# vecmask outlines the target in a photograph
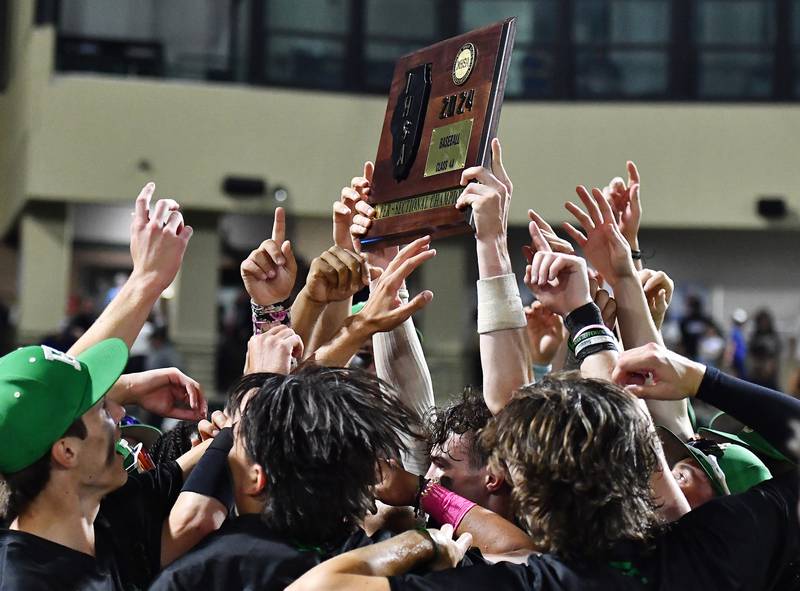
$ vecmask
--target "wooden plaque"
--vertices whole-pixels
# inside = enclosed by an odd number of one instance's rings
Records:
[[[457,210],[454,205],[462,190],[460,180],[463,169],[476,165],[491,166],[491,141],[496,134],[516,28],[516,18],[512,18],[441,42],[400,58],[395,69],[378,150],[369,202],[376,210],[376,217],[368,233],[361,241],[364,249],[407,243],[425,234],[439,237],[472,232],[471,213]]]

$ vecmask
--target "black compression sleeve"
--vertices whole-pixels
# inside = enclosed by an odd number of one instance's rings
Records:
[[[233,503],[233,492],[232,483],[228,466],[228,454],[233,444],[232,428],[227,427],[220,430],[212,442],[186,480],[182,488],[182,492],[194,492],[206,496],[215,498],[230,509]]]
[[[695,397],[724,411],[762,435],[771,445],[790,457],[795,455],[786,448],[793,433],[789,423],[792,419],[800,421],[800,401],[782,393],[747,382],[725,374],[714,368],[708,366]]]

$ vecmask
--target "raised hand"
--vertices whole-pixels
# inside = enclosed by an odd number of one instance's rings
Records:
[[[587,268],[584,260],[576,256],[553,252],[536,224],[532,222],[529,225],[533,246],[537,249],[530,264],[526,266],[524,282],[544,306],[564,317],[574,310],[592,301],[589,291]]]
[[[643,269],[637,272],[645,294],[652,318],[657,329],[660,330],[663,324],[666,312],[670,304],[674,289],[674,283],[670,277],[662,271],[655,271],[648,269]]]
[[[375,217],[376,211],[367,201],[371,193],[371,186],[374,170],[374,163],[367,161],[364,166],[363,176],[352,178],[350,187],[343,189],[342,194],[344,199],[345,193],[352,202],[352,208],[355,212],[351,219],[351,224],[349,230],[351,239],[356,251],[361,252],[360,239],[367,233]],[[385,269],[390,262],[396,257],[399,250],[399,246],[388,246],[381,248],[375,248],[367,253],[367,260],[370,266]]]
[[[641,398],[660,400],[679,400],[696,394],[706,370],[705,366],[675,353],[656,343],[655,342],[621,353],[612,374],[612,381],[624,387],[633,394]]]
[[[584,186],[580,186],[575,189],[588,213],[570,201],[565,204],[566,209],[571,212],[583,228],[585,234],[565,221],[564,228],[582,249],[586,258],[605,278],[613,287],[621,279],[635,276],[635,269],[631,256],[630,246],[620,232],[615,218],[610,206],[599,189],[593,188],[591,195]]]
[[[355,206],[360,201],[366,201],[371,191],[371,183],[375,165],[369,161],[364,164],[363,176],[353,178],[349,186],[342,189],[340,199],[333,204],[333,237],[335,245],[348,250],[356,250],[357,237],[351,234],[351,228],[354,224],[354,218],[359,215]]]
[[[189,241],[194,231],[189,225],[185,227],[179,204],[171,199],[161,199],[157,201],[151,216],[150,204],[156,185],[150,181],[141,191],[136,200],[130,231],[131,237],[130,250],[133,261],[132,277],[146,285],[151,286],[160,293],[171,284],[180,268]]]
[[[540,301],[536,301],[524,309],[527,323],[526,327],[531,353],[532,364],[545,366],[550,364],[558,351],[565,338],[563,321],[561,315],[551,312]]]
[[[223,428],[233,426],[233,420],[221,410],[217,410],[212,413],[210,420],[206,419],[200,420],[197,427],[200,437],[200,441],[215,437]]]
[[[398,296],[398,291],[405,280],[418,266],[435,256],[436,251],[429,248],[431,238],[427,236],[416,240],[402,249],[382,273],[378,270],[379,275],[372,286],[370,295],[362,311],[356,316],[369,334],[390,331],[426,305],[433,299],[433,293],[428,290],[421,292],[407,303],[403,304]]]
[[[279,207],[275,210],[272,235],[271,239],[266,240],[241,263],[240,271],[246,290],[255,303],[262,306],[267,306],[287,299],[291,293],[295,283],[297,271],[297,266],[290,242],[285,239],[285,213],[283,208]]]
[[[611,207],[622,234],[630,245],[631,249],[639,250],[638,233],[640,225],[642,212],[639,192],[640,188],[640,178],[636,165],[631,161],[627,161],[628,180],[627,185],[621,177],[615,177],[603,190],[603,194]]]
[[[481,167],[473,167],[463,170],[461,178],[461,185],[467,185],[454,206],[461,210],[471,205],[473,213],[476,231],[476,240],[481,241],[490,240],[500,237],[505,237],[507,226],[509,206],[513,188],[502,162],[502,152],[499,140],[495,138],[492,142],[492,170]]]
[[[467,551],[471,547],[473,538],[470,533],[465,533],[454,539],[455,532],[453,526],[449,524],[445,524],[439,530],[433,529],[427,530],[432,539],[437,551],[435,555],[435,560],[428,565],[431,570],[436,571],[455,567],[461,560]]]
[[[337,246],[333,246],[312,261],[304,290],[309,298],[316,303],[325,304],[332,302],[345,300],[359,291],[369,283],[368,267],[363,256]]]
[[[205,417],[208,409],[202,388],[199,383],[175,368],[165,368],[123,375],[111,393],[113,399],[121,404],[134,404],[159,416],[187,420],[197,420]]]
[[[528,213],[530,222],[537,225],[542,235],[548,243],[553,251],[568,254],[574,254],[574,249],[568,241],[558,237],[550,225],[537,213],[533,210],[529,208]],[[535,249],[524,245],[523,250],[527,261],[531,259]]]
[[[302,358],[303,350],[303,343],[300,337],[290,327],[283,325],[278,325],[272,327],[264,333],[251,337],[248,343],[247,360],[247,368],[246,373],[264,372],[288,375],[291,369],[293,359],[298,360]]]

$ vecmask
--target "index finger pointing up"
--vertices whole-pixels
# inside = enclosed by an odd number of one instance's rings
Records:
[[[529,233],[536,250],[540,252],[552,252],[552,249],[542,233],[536,222],[532,221],[529,224]]]
[[[628,161],[627,163],[628,177],[629,181],[627,182],[629,187],[634,184],[639,184],[640,180],[638,169],[633,161]]]
[[[149,220],[149,212],[150,202],[154,191],[155,185],[153,182],[148,182],[142,189],[137,197],[135,204],[135,210],[134,210],[136,221],[146,225]]]
[[[281,207],[277,207],[275,211],[272,235],[272,240],[281,245],[285,240],[285,210]]]

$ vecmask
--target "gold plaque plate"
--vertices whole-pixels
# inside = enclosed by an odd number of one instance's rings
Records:
[[[421,212],[447,206],[454,206],[463,189],[460,187],[452,189],[445,190],[389,202],[381,203],[375,205],[376,215],[376,219],[380,219]]]
[[[470,118],[441,127],[433,129],[424,174],[424,178],[464,168],[474,119]]]

